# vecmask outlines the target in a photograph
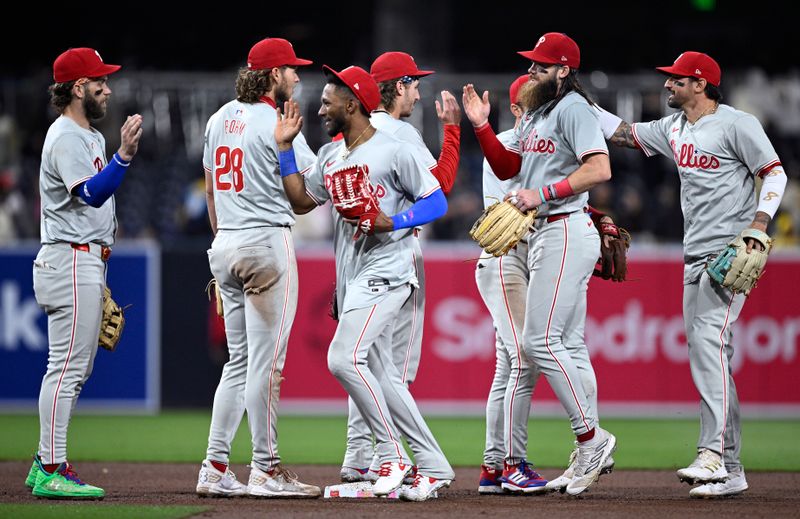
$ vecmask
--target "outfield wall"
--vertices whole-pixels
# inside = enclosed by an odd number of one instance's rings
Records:
[[[209,408],[226,355],[223,329],[202,291],[210,276],[205,251],[208,243],[172,244],[160,249],[152,242],[124,242],[116,248],[109,265],[109,282],[121,304],[132,303],[124,338],[116,353],[100,352],[95,369],[79,402],[79,410],[106,412],[157,412],[159,408]],[[632,249],[628,282],[620,284],[594,279],[590,283],[586,337],[598,378],[601,412],[620,416],[698,416],[698,398],[690,376],[681,311],[682,272],[680,247],[636,248]],[[425,244],[427,299],[422,363],[412,391],[426,412],[438,414],[482,414],[494,369],[494,333],[491,319],[474,285],[474,267],[480,251],[471,244]],[[793,380],[800,367],[797,351],[800,332],[800,308],[794,295],[800,287],[800,252],[774,252],[764,277],[747,302],[734,334],[736,352],[732,366],[745,417],[800,417],[800,390]],[[336,324],[327,315],[335,275],[330,244],[299,248],[300,302],[289,345],[281,397],[282,413],[340,414],[346,411],[345,393],[327,370],[326,352]],[[47,362],[46,319],[32,297],[31,263],[38,247],[31,243],[0,252],[0,363],[6,375],[0,379],[0,411],[36,412],[37,391]],[[564,414],[544,378],[535,390],[533,412],[542,415]]]

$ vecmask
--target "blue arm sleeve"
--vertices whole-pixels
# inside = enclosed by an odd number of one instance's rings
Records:
[[[448,205],[443,191],[440,188],[428,196],[420,199],[406,211],[392,216],[395,230],[414,227],[428,223],[441,217],[446,213]]]
[[[121,183],[125,172],[130,164],[130,162],[125,162],[115,153],[111,161],[107,164],[105,168],[87,181],[75,187],[72,194],[77,194],[89,205],[96,208],[100,207],[110,198]],[[77,193],[73,192],[77,189]]]
[[[294,174],[298,173],[298,169],[293,148],[288,149],[290,150],[283,151],[279,151],[279,164],[281,177],[285,177]]]

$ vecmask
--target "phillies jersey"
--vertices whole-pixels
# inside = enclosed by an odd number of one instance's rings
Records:
[[[292,226],[295,222],[294,214],[283,188],[279,167],[277,143],[274,138],[274,131],[277,120],[277,112],[271,99],[265,98],[260,102],[251,104],[233,100],[221,107],[209,120],[206,128],[203,161],[204,169],[212,178],[218,230],[236,230],[268,226]],[[301,132],[293,142],[297,165],[301,170],[311,164],[316,157],[307,144]]]
[[[105,141],[100,132],[93,128],[84,129],[71,119],[62,115],[55,120],[48,130],[43,147],[39,181],[41,201],[41,243],[45,244],[58,242],[85,243],[93,242],[108,246],[113,246],[116,232],[115,201],[113,195],[99,208],[92,207],[78,196],[70,194],[74,187],[90,179],[106,166]]]
[[[428,168],[428,163],[418,147],[378,130],[367,142],[355,148],[346,159],[341,158],[346,147],[343,141],[332,142],[322,147],[314,164],[305,174],[305,185],[308,195],[320,205],[332,197],[329,191],[331,173],[342,168],[361,166],[367,169],[372,187],[381,210],[391,216],[409,209],[417,200],[428,196],[441,187]],[[418,286],[412,253],[415,239],[412,229],[402,229],[387,233],[377,233],[371,236],[362,235],[354,241],[356,227],[344,221],[340,214],[334,210],[334,241],[337,275],[337,294],[342,312],[375,304],[383,298],[388,290],[408,283]]]
[[[595,153],[608,154],[607,146],[601,130],[597,113],[583,96],[575,92],[571,92],[558,102],[554,109],[545,118],[542,113],[551,103],[544,104],[536,110],[525,113],[516,131],[515,140],[506,148],[521,155],[520,182],[525,189],[537,189],[563,180],[580,167],[585,157]],[[565,198],[549,201],[539,207],[539,216],[568,213],[582,210],[588,204],[588,191]]]
[[[506,194],[510,191],[524,189],[520,182],[520,176],[518,175],[507,180],[501,180],[496,177],[489,164],[488,160],[484,159],[483,164],[483,197],[484,207],[486,208],[498,201],[502,202]],[[509,129],[496,135],[500,142],[507,146],[511,145],[515,140],[516,133],[515,129]]]
[[[781,162],[756,117],[726,105],[720,105],[715,113],[702,117],[692,125],[681,111],[656,121],[632,124],[633,138],[648,157],[658,153],[673,158],[676,163],[681,184],[680,197],[684,220],[684,254],[686,264],[701,260],[720,251],[743,229],[749,226],[755,215],[756,203],[754,175],[762,175]]]

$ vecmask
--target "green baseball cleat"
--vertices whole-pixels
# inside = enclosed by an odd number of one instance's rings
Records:
[[[25,486],[31,489],[34,488],[39,472],[42,472],[38,455],[35,455],[33,462],[25,481]]]
[[[64,462],[52,474],[48,474],[41,469],[36,478],[36,483],[32,492],[34,496],[52,499],[103,499],[105,493],[103,489],[82,482],[74,471],[71,464]]]

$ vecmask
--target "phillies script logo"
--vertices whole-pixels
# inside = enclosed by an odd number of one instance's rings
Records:
[[[679,167],[711,170],[719,168],[720,164],[719,160],[715,157],[698,153],[695,149],[693,144],[682,144],[679,150],[675,141],[671,139],[670,143],[673,150],[674,160]]]
[[[521,147],[523,152],[545,153],[552,154],[555,152],[556,146],[552,140],[548,138],[539,138],[537,130],[533,130],[526,139],[521,141]]]

